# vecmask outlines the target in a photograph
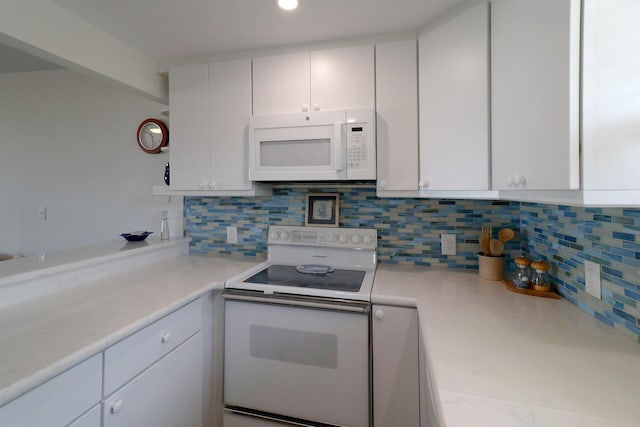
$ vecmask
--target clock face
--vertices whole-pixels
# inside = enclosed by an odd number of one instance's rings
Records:
[[[167,145],[168,137],[168,132],[165,125],[161,121],[154,119],[147,119],[141,123],[138,129],[138,144],[142,150],[148,153],[157,153],[161,151],[161,148]]]
[[[161,143],[163,138],[162,131],[158,125],[154,123],[148,123],[144,125],[140,133],[141,144],[146,148],[150,150],[154,150],[158,148]]]

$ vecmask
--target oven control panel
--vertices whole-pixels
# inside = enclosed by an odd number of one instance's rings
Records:
[[[366,249],[375,250],[377,246],[377,229],[347,228],[332,228],[310,227],[286,226],[270,226],[268,234],[268,244],[279,244],[299,246],[329,247],[353,249]]]

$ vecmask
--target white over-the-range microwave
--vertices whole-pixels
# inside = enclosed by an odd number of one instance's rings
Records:
[[[249,178],[253,181],[313,181],[336,180],[375,180],[376,176],[375,112],[370,109],[355,109],[251,116],[249,130]]]

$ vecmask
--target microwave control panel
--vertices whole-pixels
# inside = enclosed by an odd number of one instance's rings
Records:
[[[366,169],[368,166],[368,149],[365,124],[347,124],[347,161],[348,169]]]

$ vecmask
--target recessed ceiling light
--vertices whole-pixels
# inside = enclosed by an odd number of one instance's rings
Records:
[[[286,10],[293,10],[297,8],[298,6],[298,0],[278,0],[278,6],[283,9]]]

